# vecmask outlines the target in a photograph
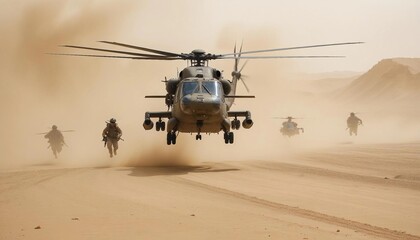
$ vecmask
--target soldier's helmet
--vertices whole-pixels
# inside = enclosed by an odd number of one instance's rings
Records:
[[[110,121],[110,123],[116,123],[116,119],[115,118],[111,118]]]
[[[290,122],[293,118],[291,117],[287,117],[287,118]]]
[[[52,127],[53,130],[56,130],[57,128],[56,124],[55,126],[54,124]]]
[[[352,112],[351,111],[350,116],[355,116],[355,114],[356,113]]]

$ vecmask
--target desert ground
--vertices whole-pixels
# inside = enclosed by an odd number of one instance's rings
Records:
[[[420,187],[420,142],[401,144],[339,144],[335,147],[269,160],[200,162],[175,166],[158,166],[130,167],[120,166],[115,162],[108,166],[79,168],[64,167],[57,162],[52,162],[24,167],[18,170],[3,170],[0,175],[0,239],[304,239],[420,239],[419,215]]]
[[[84,62],[78,59],[58,61],[42,54],[44,62],[28,72],[10,68],[6,78],[2,79],[2,108],[13,112],[2,117],[3,135],[8,137],[0,139],[2,158],[0,165],[0,239],[359,239],[420,239],[420,145],[418,132],[419,126],[419,59],[386,59],[379,61],[364,73],[346,78],[303,81],[273,81],[272,71],[259,71],[258,67],[269,69],[276,64],[253,63],[249,66],[250,76],[264,76],[251,83],[256,101],[237,101],[234,110],[251,109],[255,123],[252,129],[235,131],[235,144],[225,146],[220,135],[204,136],[203,141],[196,141],[188,134],[180,134],[176,146],[166,146],[165,134],[140,129],[145,111],[166,109],[161,101],[145,101],[143,95],[165,91],[155,82],[158,65],[147,63],[151,68],[107,62]],[[101,131],[109,117],[116,117],[125,139],[117,157],[110,159],[101,141]],[[57,160],[53,158],[42,132],[49,130],[52,124],[57,124],[61,130],[75,130],[65,133],[66,145]],[[282,123],[274,117],[298,116],[300,126],[305,128],[305,133],[291,138],[281,136],[279,129]],[[348,114],[355,111],[364,123],[357,137],[350,137],[345,130]],[[50,72],[51,66],[60,67],[53,77]],[[72,71],[70,62],[79,67],[80,72]],[[154,81],[139,79],[143,73]],[[324,86],[333,81],[334,88]]]
[[[0,233],[0,239],[61,239],[180,239],[293,239],[420,239],[420,100],[419,1],[333,1],[156,1],[108,0],[92,1],[38,0],[6,1],[0,9],[1,52],[0,57]],[[188,53],[195,49],[202,49],[211,54],[229,54],[236,48],[249,51],[354,41],[364,44],[271,53],[288,56],[337,56],[318,59],[242,59],[238,66],[251,92],[240,82],[237,89],[237,95],[255,95],[256,99],[237,99],[231,111],[252,111],[253,128],[235,131],[235,144],[225,145],[221,134],[204,135],[202,141],[194,141],[194,135],[180,133],[176,145],[167,146],[165,132],[145,131],[142,126],[146,111],[167,111],[163,99],[144,99],[145,95],[166,95],[164,79],[177,78],[188,61],[156,61],[58,56],[53,54],[99,54],[82,49],[68,49],[61,46],[73,45],[97,48],[112,47],[97,41],[106,40],[178,53]],[[124,137],[117,156],[111,159],[103,145],[101,133],[109,118],[116,118]],[[54,159],[44,135],[53,125],[64,131],[66,143],[58,159]],[[306,133],[290,138],[282,136],[279,131],[284,117],[294,116]],[[357,137],[348,136],[346,120],[351,111],[364,120]],[[221,71],[224,78],[231,81],[234,59],[209,62],[209,66]],[[135,51],[112,46],[113,51]]]

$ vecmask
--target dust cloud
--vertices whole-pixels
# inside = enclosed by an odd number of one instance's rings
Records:
[[[55,163],[47,144],[41,133],[49,131],[53,123],[61,130],[75,130],[75,132],[64,133],[67,146],[63,150],[58,162],[72,166],[103,164],[107,162],[107,151],[102,149],[101,134],[105,121],[115,116],[121,123],[127,142],[133,141],[130,128],[139,132],[143,110],[136,111],[143,101],[142,95],[134,91],[148,86],[138,81],[133,85],[138,75],[134,72],[128,71],[133,67],[127,62],[108,62],[95,59],[62,58],[45,54],[51,52],[64,52],[58,46],[64,44],[94,43],[102,38],[109,39],[119,38],[119,25],[124,24],[125,14],[131,14],[132,3],[123,4],[114,2],[107,3],[76,1],[32,1],[24,4],[8,3],[9,8],[20,9],[13,14],[7,13],[7,21],[2,21],[1,30],[8,33],[2,40],[5,47],[5,53],[1,59],[2,66],[1,77],[1,108],[7,110],[2,117],[2,132],[5,137],[1,139],[2,167],[25,165],[31,165]],[[137,122],[127,125],[128,119],[136,119]],[[144,148],[148,144],[139,143]],[[121,143],[121,153],[125,150]],[[135,7],[142,7],[139,2]]]
[[[184,166],[193,164],[197,163],[192,157],[187,154],[186,145],[181,143],[180,146],[177,146],[178,150],[174,151],[169,148],[162,148],[161,146],[157,145],[146,150],[139,152],[133,154],[132,156],[125,159],[120,162],[116,163],[117,166],[130,167],[161,167],[180,166]]]
[[[87,3],[83,1],[26,1],[25,4],[11,2],[2,10],[0,30],[9,33],[1,39],[5,50],[1,58],[0,106],[4,113],[0,119],[3,137],[0,141],[2,157],[0,168],[11,168],[22,166],[59,164],[72,167],[109,165],[118,166],[158,166],[192,164],[202,161],[273,160],[310,149],[330,147],[342,143],[370,143],[388,141],[416,141],[418,122],[409,119],[420,115],[414,102],[401,110],[402,105],[384,105],[380,102],[360,102],[336,97],[347,85],[333,93],[325,93],[306,91],[308,82],[299,80],[295,61],[324,61],[320,60],[250,60],[243,71],[247,83],[256,99],[237,99],[232,110],[251,110],[255,124],[252,129],[235,131],[235,145],[225,145],[221,134],[204,135],[202,142],[187,134],[180,134],[176,146],[167,146],[165,132],[144,131],[141,125],[146,111],[161,111],[166,107],[162,101],[143,99],[146,94],[164,94],[164,85],[158,81],[176,76],[176,69],[182,70],[186,63],[150,62],[110,59],[79,58],[46,55],[51,52],[77,52],[57,47],[64,44],[77,44],[86,46],[105,47],[95,41],[102,40],[114,40],[177,52],[183,52],[196,48],[205,48],[208,52],[217,53],[232,52],[234,43],[244,39],[244,50],[250,50],[282,47],[282,38],[278,30],[269,25],[251,29],[236,25],[228,24],[219,32],[215,32],[207,41],[214,41],[209,46],[199,36],[191,47],[191,38],[181,30],[179,34],[172,32],[171,39],[145,36],[144,42],[124,26],[136,24],[130,21],[130,16],[142,13],[142,2],[129,1],[121,3],[97,1]],[[110,160],[101,140],[101,133],[106,120],[115,117],[122,130],[125,141],[121,142],[118,156]],[[67,145],[58,160],[54,160],[45,139],[36,133],[47,132],[54,123],[61,130],[76,130],[64,134]],[[286,138],[280,135],[281,121],[273,117],[300,117],[299,126],[305,128],[305,134],[292,138]],[[350,138],[346,131],[346,119],[350,112],[362,112],[359,116],[366,124],[360,128],[360,137]],[[225,60],[218,62],[210,62],[211,66],[224,70],[224,78],[229,78],[234,62]],[[248,94],[240,82],[237,93],[241,95]],[[144,23],[139,25],[143,30],[154,28]],[[5,11],[11,7],[17,10],[12,12]],[[342,48],[344,54],[352,48]],[[399,109],[399,115],[392,114]]]

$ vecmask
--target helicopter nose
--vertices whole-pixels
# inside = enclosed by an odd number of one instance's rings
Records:
[[[189,114],[215,114],[219,112],[221,108],[222,103],[220,98],[204,95],[200,94],[196,95],[194,94],[192,95],[188,95],[182,98],[181,103],[181,109],[184,113]]]

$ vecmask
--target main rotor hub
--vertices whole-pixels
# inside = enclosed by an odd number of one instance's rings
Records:
[[[192,51],[192,55],[193,54],[196,56],[200,56],[205,54],[206,52],[202,49],[196,49]]]
[[[191,52],[192,56],[193,55],[191,59],[191,62],[193,66],[204,66],[204,63],[208,61],[209,60],[207,55],[205,51],[201,49],[196,49]]]

